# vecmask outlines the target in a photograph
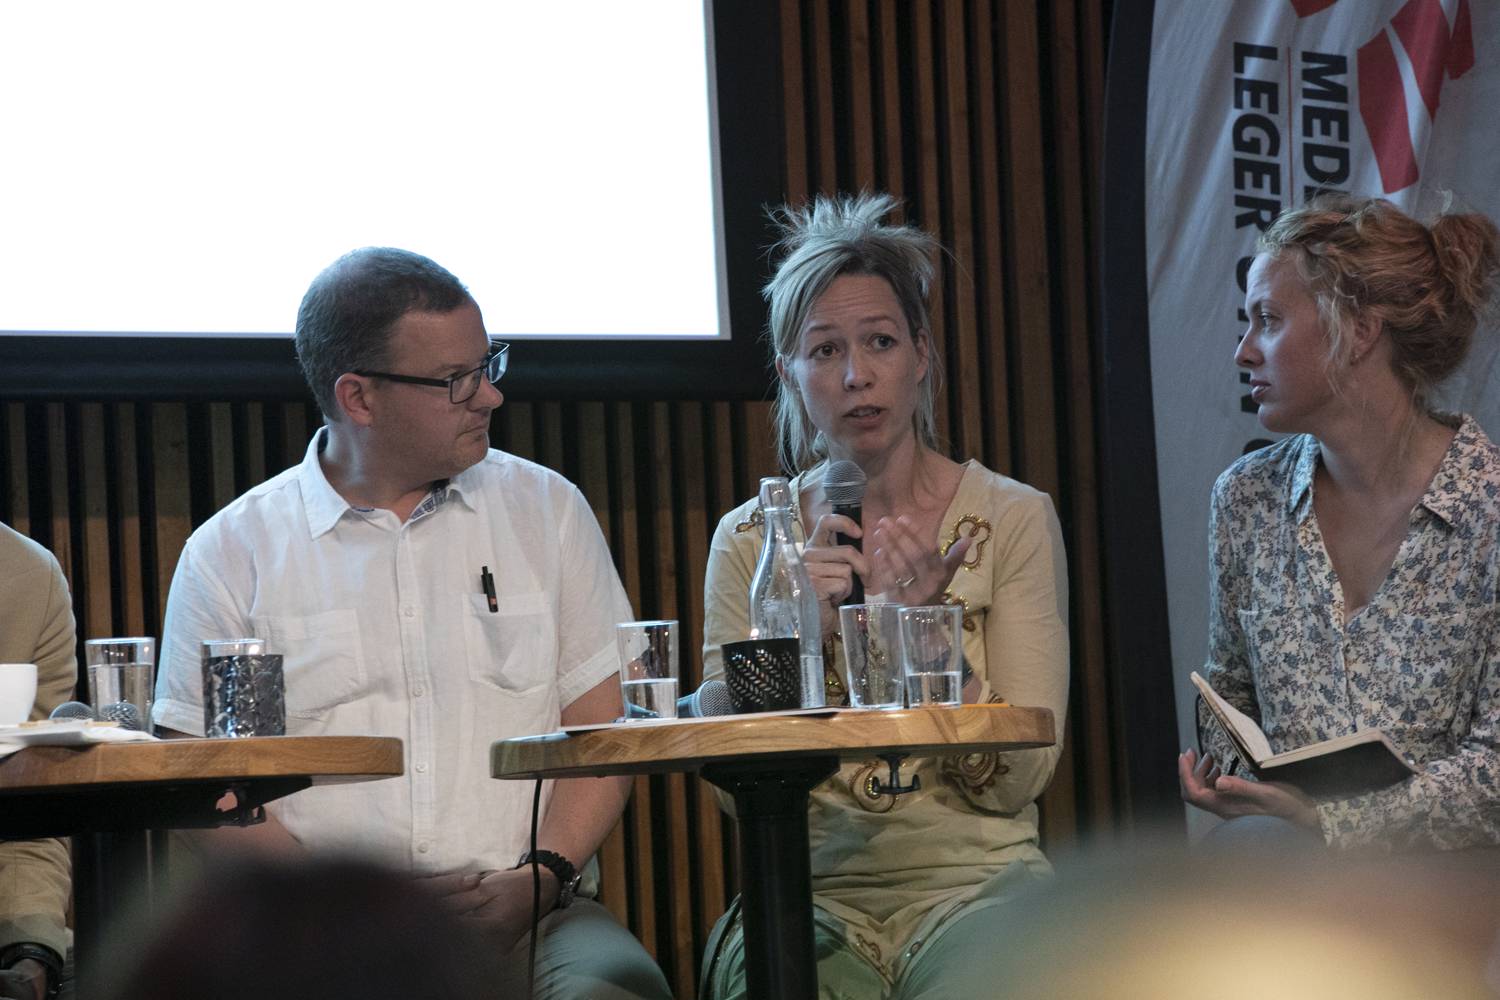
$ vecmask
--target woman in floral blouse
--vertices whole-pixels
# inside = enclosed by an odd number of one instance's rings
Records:
[[[1429,407],[1431,391],[1462,362],[1497,274],[1497,228],[1481,215],[1443,215],[1429,229],[1382,200],[1339,197],[1285,212],[1264,235],[1247,279],[1248,328],[1236,352],[1265,428],[1294,435],[1237,461],[1215,483],[1210,519],[1211,583],[1208,682],[1231,703],[1259,721],[1277,753],[1361,729],[1382,728],[1418,772],[1394,786],[1348,799],[1318,800],[1277,781],[1257,782],[1225,773],[1232,750],[1214,726],[1202,760],[1190,749],[1178,761],[1183,798],[1224,818],[1271,816],[1339,848],[1451,849],[1500,843],[1500,638],[1495,613],[1500,590],[1500,453],[1472,418],[1438,413]]]

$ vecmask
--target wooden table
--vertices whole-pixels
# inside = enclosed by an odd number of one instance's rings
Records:
[[[734,796],[739,827],[747,985],[750,998],[813,1000],[817,994],[807,816],[810,790],[833,774],[842,762],[880,757],[1001,751],[1050,746],[1056,741],[1050,709],[972,704],[956,708],[891,711],[840,711],[818,716],[741,716],[719,719],[627,723],[574,734],[557,733],[499,741],[492,744],[491,769],[495,778],[530,779],[694,771]]]
[[[92,999],[104,984],[95,963],[107,908],[129,898],[145,870],[146,830],[249,825],[264,819],[263,804],[316,784],[371,780],[402,775],[404,770],[402,741],[393,738],[326,736],[167,740],[155,742],[97,744],[83,747],[31,746],[0,760],[0,840],[72,836],[75,945],[80,997]],[[216,805],[231,790],[239,803],[231,812],[221,812]]]

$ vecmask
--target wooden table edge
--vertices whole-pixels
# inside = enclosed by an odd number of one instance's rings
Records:
[[[186,738],[145,742],[105,743],[77,746],[33,745],[0,759],[0,793],[9,794],[97,785],[200,782],[302,776],[317,784],[359,781],[399,776],[404,773],[404,749],[400,738],[363,736],[282,736],[227,739]]]
[[[695,771],[706,765],[753,758],[766,761],[827,756],[854,761],[892,752],[918,756],[1016,750],[1051,746],[1057,741],[1051,709],[1020,706],[965,706],[955,709],[923,709],[892,711],[844,710],[828,716],[771,716],[766,719],[706,720],[679,726],[617,727],[570,734],[553,733],[495,741],[491,747],[491,773],[493,778],[513,780],[589,776],[608,776]],[[930,734],[929,739],[849,741],[863,729],[889,728],[905,722],[907,729]],[[764,737],[753,735],[755,729],[774,719],[775,733]],[[674,743],[692,753],[663,753],[666,744]]]

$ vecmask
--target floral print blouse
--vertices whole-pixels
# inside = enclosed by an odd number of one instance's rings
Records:
[[[1438,417],[1458,429],[1428,489],[1410,515],[1409,527],[1391,569],[1369,604],[1344,623],[1343,593],[1322,540],[1312,498],[1321,447],[1310,435],[1299,435],[1243,457],[1219,477],[1213,492],[1210,523],[1210,624],[1206,679],[1226,699],[1259,722],[1276,753],[1367,728],[1382,728],[1420,772],[1396,785],[1354,798],[1317,803],[1323,837],[1333,848],[1452,849],[1500,842],[1500,752],[1500,681],[1495,614],[1500,580],[1500,452],[1471,417]],[[1228,742],[1215,726],[1204,724],[1205,749],[1221,761],[1230,760]]]

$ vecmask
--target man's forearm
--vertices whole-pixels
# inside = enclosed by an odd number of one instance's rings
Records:
[[[539,825],[537,847],[559,853],[581,868],[588,858],[593,856],[618,821],[631,791],[631,779],[627,777],[612,778],[571,778],[557,781],[553,794]]]
[[[539,827],[537,847],[561,854],[580,868],[597,850],[619,819],[631,791],[631,778],[578,778],[558,780]],[[612,676],[600,682],[564,708],[561,713],[563,725],[575,725],[610,721],[619,717],[623,710],[618,679]]]

